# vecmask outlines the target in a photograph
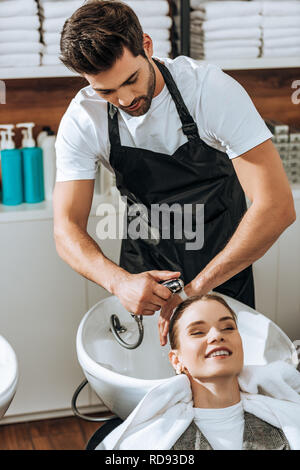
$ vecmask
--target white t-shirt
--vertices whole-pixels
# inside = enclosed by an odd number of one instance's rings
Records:
[[[244,429],[244,412],[242,402],[240,402],[235,405],[220,409],[212,409],[194,408],[195,417],[194,418],[195,423],[206,438],[214,450],[242,450]]]
[[[221,70],[219,66],[211,64],[201,65],[189,57],[181,56],[174,59],[160,57],[171,73],[190,113],[197,125],[200,137],[210,146],[227,153],[231,160],[270,138],[272,134],[267,127],[244,88],[235,80]],[[71,102],[60,124],[56,143],[57,161],[57,181],[64,181],[82,179],[94,179],[101,161],[109,170],[110,145],[108,131],[107,102],[98,95],[90,85],[80,90]],[[142,148],[165,154],[172,155],[187,139],[182,130],[182,124],[170,93],[165,85],[161,92],[153,98],[150,109],[144,116],[132,117],[120,109],[118,115],[121,145]]]

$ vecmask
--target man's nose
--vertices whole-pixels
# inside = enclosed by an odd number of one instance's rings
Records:
[[[135,98],[134,94],[131,93],[127,91],[128,92],[119,92],[118,97],[118,101],[121,107],[130,107],[132,104]]]

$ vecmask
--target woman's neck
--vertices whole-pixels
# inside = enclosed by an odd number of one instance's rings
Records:
[[[234,405],[240,402],[240,391],[237,377],[225,377],[215,378],[209,381],[207,380],[204,381],[190,377],[190,379],[194,403],[194,407],[199,408],[225,408]]]

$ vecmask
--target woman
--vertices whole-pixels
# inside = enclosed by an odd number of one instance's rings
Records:
[[[244,411],[241,399],[238,376],[243,367],[243,352],[242,341],[237,326],[235,313],[221,297],[213,295],[191,297],[180,305],[173,316],[170,326],[169,338],[172,349],[168,355],[176,373],[184,373],[188,376],[191,386],[195,411],[194,421],[175,444],[173,450],[189,450],[193,449],[208,450],[276,449],[289,450],[289,445],[281,429],[277,428],[253,415]]]
[[[261,394],[247,393],[247,381],[242,379],[245,375],[243,364],[243,349],[241,337],[239,333],[235,314],[221,296],[209,295],[191,297],[181,303],[174,313],[170,323],[169,336],[171,348],[169,358],[178,376],[166,380],[148,392],[126,420],[105,438],[97,450],[119,449],[130,450],[136,449],[209,450],[300,450],[300,375],[293,366],[282,361],[258,367],[260,372],[255,377],[255,366],[251,371],[261,388]]]

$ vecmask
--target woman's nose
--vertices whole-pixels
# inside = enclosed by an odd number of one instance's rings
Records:
[[[223,336],[222,331],[216,328],[211,328],[208,333],[207,338],[207,342],[210,343],[214,342],[215,341],[222,341],[224,340]]]

